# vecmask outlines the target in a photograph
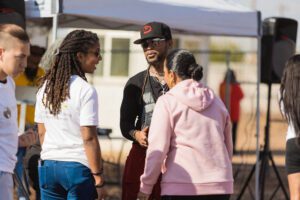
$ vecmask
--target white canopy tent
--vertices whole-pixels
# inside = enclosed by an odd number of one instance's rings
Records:
[[[41,1],[25,0],[27,13],[26,14],[28,18],[51,17],[55,17],[59,12],[58,25],[65,27],[97,28],[131,30],[138,30],[140,26],[150,21],[160,21],[164,22],[177,31],[191,34],[214,35],[240,36],[255,37],[259,35],[260,29],[260,13],[244,7],[230,0],[190,0],[186,1],[178,0],[84,0],[47,0]]]
[[[25,0],[26,6],[26,14],[28,18],[53,17],[53,38],[56,39],[57,26],[62,27],[99,28],[121,30],[139,30],[142,24],[152,21],[160,21],[169,25],[174,32],[199,35],[218,35],[229,36],[256,37],[258,42],[257,57],[257,75],[258,79],[257,84],[257,88],[256,133],[257,131],[256,151],[257,161],[259,158],[259,129],[260,125],[259,118],[259,103],[260,63],[260,44],[261,22],[260,13],[244,7],[230,0],[188,0],[184,1],[180,0],[83,0],[41,0],[37,1],[31,0]],[[259,192],[259,162],[257,162],[255,175],[256,179],[256,200],[260,199]]]
[[[95,18],[94,22],[102,25],[108,28],[117,29],[139,29],[140,26],[150,21],[160,21],[164,22],[174,29],[182,32],[212,35],[225,35],[248,36],[255,37],[259,34],[260,16],[258,12],[250,10],[230,1],[216,0],[191,0],[187,1],[175,0],[90,0],[86,1],[76,0],[63,0],[63,13],[65,14],[89,18],[93,17]]]

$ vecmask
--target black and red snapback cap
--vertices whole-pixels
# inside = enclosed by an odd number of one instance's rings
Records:
[[[140,44],[145,40],[153,38],[159,38],[168,40],[172,39],[171,31],[169,27],[165,24],[160,22],[152,22],[145,24],[140,31],[140,34],[141,38],[135,41],[134,40],[134,44]]]

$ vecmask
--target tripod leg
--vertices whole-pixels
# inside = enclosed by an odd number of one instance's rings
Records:
[[[260,176],[259,180],[260,196],[260,200],[264,200],[264,196],[265,184],[266,173],[268,170],[269,165],[268,160],[267,153],[266,151],[268,150],[263,150],[261,153],[261,161]]]
[[[280,184],[279,184],[274,191],[270,198],[270,200],[272,200],[275,195],[280,187]]]
[[[286,199],[287,200],[289,200],[289,197],[287,192],[284,186],[281,178],[277,168],[273,159],[271,152],[269,152],[269,159],[270,159],[274,170],[280,185],[283,191],[284,195]]]
[[[250,185],[248,185],[248,191],[250,196],[252,200],[255,200],[255,196],[252,189]]]
[[[248,176],[244,184],[238,197],[237,196],[237,200],[240,200],[243,195],[243,192],[244,194],[246,187],[247,189],[248,184],[250,184],[250,181],[253,174],[255,170],[256,166],[255,164],[254,164],[251,170],[251,171]]]

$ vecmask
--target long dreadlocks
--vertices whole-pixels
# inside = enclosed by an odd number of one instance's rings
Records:
[[[77,52],[88,53],[89,49],[99,43],[99,39],[97,35],[89,31],[81,30],[76,30],[69,33],[62,42],[56,53],[55,61],[52,67],[47,71],[45,75],[41,80],[39,87],[40,89],[44,84],[46,84],[43,96],[43,103],[45,107],[49,109],[50,113],[56,116],[60,113],[61,109],[61,103],[68,99],[70,96],[69,91],[69,87],[70,77],[73,75],[77,75],[86,80],[87,80],[83,71],[80,63],[77,58]]]

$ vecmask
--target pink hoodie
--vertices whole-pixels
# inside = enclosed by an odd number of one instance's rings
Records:
[[[149,145],[147,152],[144,174],[141,177],[141,182],[140,191],[147,194],[151,193],[153,186],[158,178],[162,168],[164,169],[161,185],[161,195],[198,195],[221,194],[229,194],[233,193],[233,180],[231,159],[232,157],[232,143],[230,117],[222,101],[214,94],[212,90],[204,86],[199,82],[189,79],[180,82],[166,94],[158,99],[155,107],[149,132]]]

